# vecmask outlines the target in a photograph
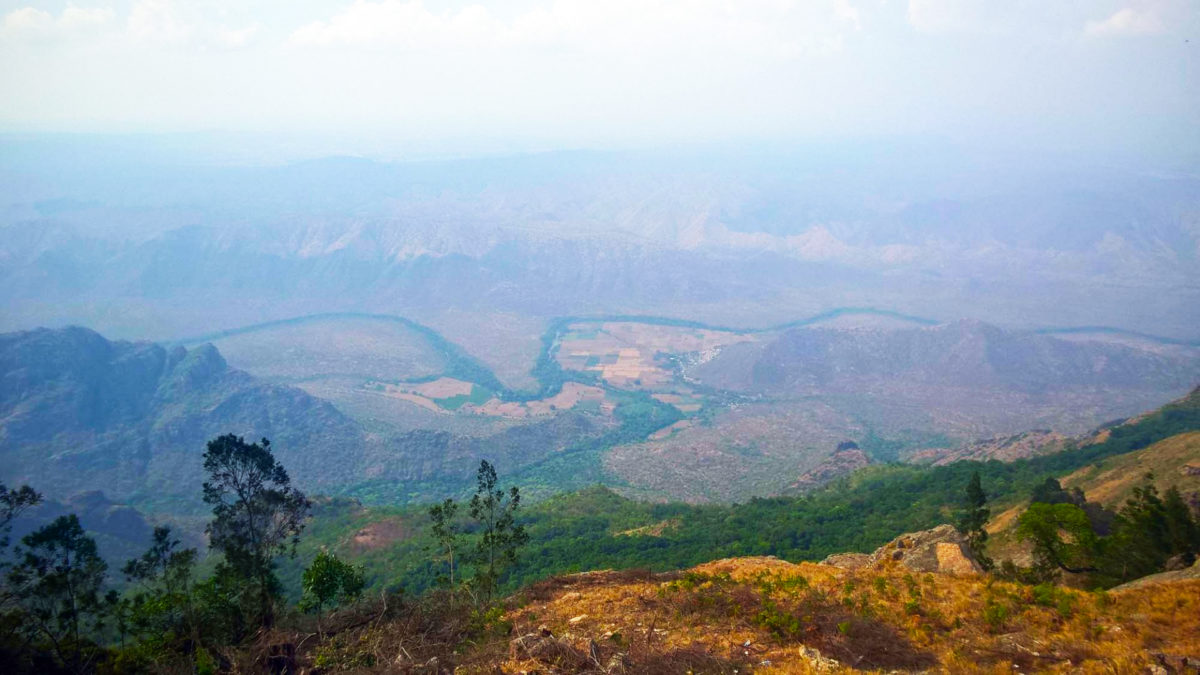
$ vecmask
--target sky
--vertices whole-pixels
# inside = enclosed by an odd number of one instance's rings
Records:
[[[509,2],[245,0],[0,0],[0,132],[195,133],[289,134],[427,144],[504,144],[517,148],[631,147],[675,143],[799,141],[929,136],[985,145],[1103,152],[1148,151],[1200,155],[1200,0],[516,0]]]

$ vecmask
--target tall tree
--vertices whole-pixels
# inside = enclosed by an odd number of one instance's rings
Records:
[[[470,516],[479,524],[479,533],[473,553],[473,559],[475,571],[473,582],[481,591],[484,601],[490,603],[499,581],[499,577],[504,568],[516,562],[518,549],[528,541],[528,536],[523,526],[515,521],[515,514],[521,502],[518,487],[511,487],[507,492],[497,486],[498,481],[495,469],[488,461],[482,460],[477,472],[477,488],[469,503]]]
[[[972,474],[965,491],[964,500],[964,508],[959,525],[959,530],[966,536],[970,549],[985,569],[990,568],[992,564],[991,559],[986,556],[984,549],[988,536],[986,525],[990,515],[990,509],[986,508],[987,496],[982,487],[980,475],[977,471]]]
[[[441,503],[430,506],[431,529],[440,550],[440,558],[446,561],[448,573],[444,578],[449,588],[454,588],[456,583],[456,559],[461,543],[461,534],[460,527],[455,520],[459,505],[452,499],[448,498]],[[444,577],[439,574],[439,581]]]
[[[1019,517],[1017,531],[1018,539],[1032,542],[1035,565],[1042,570],[1055,569],[1072,573],[1097,572],[1099,541],[1085,512],[1078,506],[1067,503],[1051,504],[1035,502]]]
[[[11,531],[12,521],[24,511],[41,503],[43,499],[41,495],[25,484],[19,488],[11,489],[0,483],[0,556],[9,545],[9,532]],[[4,561],[0,558],[0,566]]]
[[[1141,486],[1135,487],[1116,517],[1112,535],[1107,542],[1106,571],[1117,580],[1129,580],[1160,571],[1172,553],[1164,503],[1153,483],[1154,475],[1147,473]]]
[[[74,672],[84,672],[90,668],[90,661],[100,649],[90,637],[103,629],[104,621],[115,599],[115,594],[106,597],[102,593],[108,565],[100,557],[94,540],[86,535],[77,517],[70,513],[23,537],[23,559],[8,572],[8,582],[13,587],[21,589],[20,596],[24,606],[25,628],[31,639],[42,638],[67,668]]]
[[[1171,554],[1181,556],[1182,563],[1189,566],[1195,562],[1196,556],[1200,551],[1200,526],[1191,513],[1191,509],[1176,486],[1171,486],[1163,496],[1163,504],[1167,533],[1167,541]]]
[[[204,502],[212,506],[214,517],[207,529],[211,547],[224,553],[223,565],[253,588],[252,595],[257,598],[257,620],[260,626],[268,627],[274,622],[273,604],[281,589],[275,573],[275,558],[289,551],[293,554],[311,504],[302,492],[292,487],[286,470],[273,456],[268,439],[248,444],[240,437],[228,434],[209,441],[204,457],[204,467],[210,479],[203,484]]]

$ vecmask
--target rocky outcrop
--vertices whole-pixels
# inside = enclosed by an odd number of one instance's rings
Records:
[[[878,549],[871,556],[871,566],[895,562],[916,572],[938,572],[952,574],[969,574],[982,573],[983,569],[970,551],[965,538],[952,525],[944,524],[929,530],[901,535]]]
[[[964,537],[952,525],[942,525],[928,530],[901,535],[869,555],[850,553],[833,555],[826,558],[823,563],[846,569],[855,569],[897,564],[916,572],[934,572],[959,575],[983,573],[983,569],[971,552]]]

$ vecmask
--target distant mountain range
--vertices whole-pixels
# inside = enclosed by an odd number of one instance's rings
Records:
[[[691,374],[710,386],[738,391],[811,395],[866,390],[895,383],[901,386],[969,387],[982,390],[995,389],[1027,395],[1046,395],[1073,390],[1095,389],[1185,391],[1200,379],[1200,359],[1163,355],[1121,345],[1093,342],[1075,342],[1029,332],[1007,331],[982,322],[965,320],[939,326],[880,330],[792,329],[770,342],[734,344]]]
[[[347,311],[399,314],[429,322],[457,310],[482,315],[654,314],[737,326],[764,326],[842,306],[875,306],[943,320],[966,316],[1016,327],[1106,325],[1196,340],[1200,316],[1200,193],[1194,176],[1032,163],[980,167],[971,157],[916,147],[779,152],[637,153],[571,152],[439,162],[388,163],[338,156],[281,166],[201,166],[141,158],[137,153],[70,153],[69,142],[28,140],[0,160],[0,331],[76,322],[115,335],[169,339],[313,313]]]

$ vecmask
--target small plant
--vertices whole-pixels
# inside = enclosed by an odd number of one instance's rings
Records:
[[[985,602],[983,614],[985,621],[992,632],[998,632],[1003,629],[1005,623],[1009,616],[1009,610],[1007,606],[996,602],[993,598],[988,598]]]
[[[754,618],[755,624],[770,631],[780,638],[790,638],[800,635],[802,628],[802,622],[800,617],[782,610],[773,602],[768,599],[763,599],[762,608]]]
[[[469,632],[479,637],[500,636],[508,634],[512,630],[512,625],[504,619],[504,609],[500,604],[483,609],[472,610],[469,625]]]
[[[1055,608],[1062,618],[1069,618],[1073,615],[1077,598],[1074,594],[1049,583],[1044,583],[1032,588],[1032,601],[1039,606]]]

